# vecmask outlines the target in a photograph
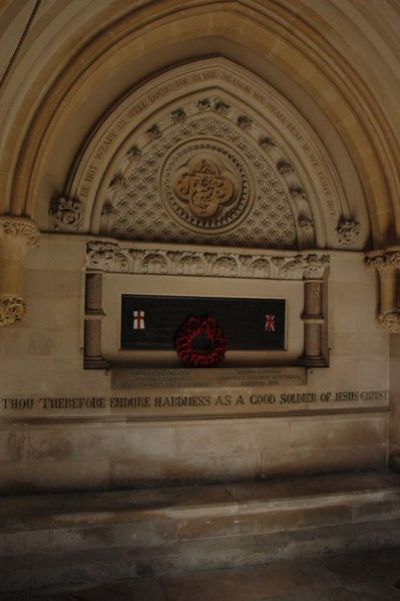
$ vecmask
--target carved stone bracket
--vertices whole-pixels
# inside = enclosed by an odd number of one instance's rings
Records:
[[[377,269],[379,280],[380,303],[378,320],[389,333],[400,333],[400,309],[398,295],[398,275],[400,268],[400,249],[395,248],[372,254],[366,257],[367,266]]]
[[[361,230],[361,226],[358,221],[352,220],[341,219],[336,229],[338,241],[341,245],[351,244],[357,240],[360,234]]]
[[[4,215],[0,217],[0,326],[13,324],[17,320],[22,318],[26,311],[25,304],[22,297],[22,282],[23,260],[24,256],[28,249],[33,248],[38,245],[38,231],[36,226],[31,220],[24,218]]]
[[[83,202],[75,198],[67,198],[62,196],[52,200],[50,205],[49,214],[53,220],[54,229],[57,231],[74,231],[78,230],[82,222],[84,210]]]
[[[88,241],[87,248],[86,269],[92,271],[119,273],[194,276],[201,277],[217,277],[263,279],[276,279],[297,280],[322,278],[325,270],[329,263],[329,256],[313,254],[284,254],[277,256],[270,253],[258,253],[226,251],[202,251],[189,248],[182,250],[152,247],[140,247],[136,245],[105,241]]]
[[[39,235],[36,224],[30,220],[26,218],[2,215],[0,215],[0,245],[15,246],[21,249],[35,248],[38,244]]]

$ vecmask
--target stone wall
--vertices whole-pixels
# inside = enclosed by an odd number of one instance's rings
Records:
[[[308,369],[306,386],[275,386],[257,392],[259,398],[274,393],[276,400],[275,407],[263,408],[249,416],[210,418],[206,413],[183,417],[137,417],[134,411],[81,410],[78,401],[67,408],[63,399],[105,399],[106,404],[113,393],[110,374],[103,370],[83,370],[84,273],[86,237],[43,234],[40,247],[27,256],[24,287],[28,313],[22,321],[0,330],[0,376],[2,384],[0,406],[0,489],[5,493],[25,491],[101,489],[127,487],[144,483],[167,483],[192,480],[219,480],[355,469],[384,468],[387,462],[388,440],[389,337],[375,319],[377,301],[373,273],[365,267],[362,252],[331,252],[326,313],[329,331],[330,367]],[[315,394],[316,403],[299,402],[296,394]],[[61,399],[55,409],[47,410],[53,399]],[[136,391],[126,389],[122,394],[132,397]],[[234,396],[238,391],[221,390]],[[290,401],[282,403],[282,394]]]

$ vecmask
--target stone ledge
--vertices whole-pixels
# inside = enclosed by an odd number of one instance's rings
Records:
[[[163,574],[195,569],[230,567],[255,564],[275,559],[318,555],[329,552],[393,546],[400,544],[400,476],[388,473],[366,473],[362,474],[342,474],[266,481],[113,492],[4,498],[0,503],[0,561],[3,568],[0,591],[46,586],[81,582],[85,584],[147,574]]]

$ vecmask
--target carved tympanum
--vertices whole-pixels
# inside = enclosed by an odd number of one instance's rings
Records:
[[[131,146],[113,172],[109,186],[104,195],[105,210],[101,212],[100,233],[118,238],[142,241],[162,240],[166,242],[196,244],[201,243],[268,248],[294,248],[299,234],[301,246],[305,235],[302,229],[295,229],[295,219],[299,213],[307,216],[313,214],[306,198],[294,205],[289,196],[287,186],[300,186],[301,182],[291,162],[283,149],[275,145],[269,149],[272,140],[262,133],[261,124],[255,122],[245,135],[238,123],[238,117],[246,117],[225,97],[212,96],[183,101],[169,109],[168,118],[160,118],[156,123],[161,137],[150,139],[148,124],[144,124],[142,134],[130,139]],[[307,246],[313,245],[313,229],[307,235]],[[246,118],[239,123],[246,124]]]

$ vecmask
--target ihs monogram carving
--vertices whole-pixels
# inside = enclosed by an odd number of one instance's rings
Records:
[[[123,246],[115,242],[93,241],[87,244],[87,254],[86,269],[91,270],[119,273],[198,276],[209,277],[243,278],[260,279],[281,279],[296,280],[321,278],[329,263],[329,256],[312,254],[289,256],[260,255],[240,252],[210,252],[210,251],[154,249]]]
[[[79,229],[83,219],[84,207],[83,203],[77,199],[62,197],[53,199],[50,205],[49,214],[53,219],[55,230],[66,231],[73,231]]]
[[[246,215],[252,207],[249,192],[249,169],[236,153],[228,146],[221,142],[217,143],[209,141],[198,140],[182,145],[167,158],[162,170],[161,185],[162,197],[166,207],[174,218],[180,223],[184,223],[197,231],[206,232],[225,229],[235,223]]]
[[[208,218],[212,217],[219,211],[223,209],[223,206],[231,202],[235,191],[235,185],[228,172],[221,167],[210,157],[198,155],[189,161],[187,167],[181,170],[176,175],[174,190],[177,197],[182,201],[188,204],[190,211],[196,216],[202,218]]]

